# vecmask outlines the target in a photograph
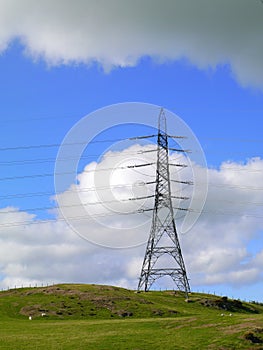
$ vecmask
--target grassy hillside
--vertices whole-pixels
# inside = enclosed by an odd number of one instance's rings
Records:
[[[25,288],[0,292],[0,349],[108,349],[130,349],[134,350],[165,349],[263,349],[263,304],[247,303],[236,300],[209,295],[195,293],[190,295],[190,299],[186,302],[183,294],[178,292],[158,292],[138,293],[118,287],[91,285],[58,285],[44,288]]]

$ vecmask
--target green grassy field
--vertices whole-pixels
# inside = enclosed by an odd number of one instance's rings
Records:
[[[0,293],[0,349],[94,349],[128,349],[137,350],[160,349],[263,349],[263,305],[255,303],[247,303],[205,294],[191,294],[187,303],[183,294],[171,292],[156,292],[140,293],[116,287],[92,285],[58,285],[44,288],[28,288],[11,290]]]

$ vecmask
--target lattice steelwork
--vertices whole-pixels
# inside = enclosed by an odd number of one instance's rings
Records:
[[[168,139],[166,127],[166,117],[162,109],[159,116],[158,129],[157,160],[155,199],[155,203],[153,213],[152,224],[149,239],[147,245],[138,286],[138,290],[148,291],[156,280],[164,276],[170,276],[173,280],[178,290],[186,292],[186,297],[190,291],[190,287],[176,229],[174,217],[170,184],[169,162],[168,153],[169,149],[168,144]],[[156,263],[162,259],[164,263],[168,260],[162,258],[169,256],[174,266],[157,267]],[[162,241],[166,243],[163,245]]]

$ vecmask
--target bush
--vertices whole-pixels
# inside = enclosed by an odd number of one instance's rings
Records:
[[[258,330],[254,330],[256,331],[249,331],[245,333],[244,338],[247,340],[252,341],[250,342],[257,344],[255,343],[259,344],[263,343],[262,339],[261,339],[254,333],[259,333]]]

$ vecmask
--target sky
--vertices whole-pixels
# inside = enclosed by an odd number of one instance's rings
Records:
[[[0,229],[0,288],[68,282],[111,284],[136,289],[151,223],[151,213],[131,213],[135,210],[152,205],[152,201],[123,203],[126,198],[153,194],[154,186],[140,186],[154,177],[155,165],[137,171],[126,168],[131,165],[146,162],[155,164],[154,152],[145,152],[153,147],[154,139],[126,140],[132,137],[154,133],[161,106],[167,112],[168,131],[189,133],[189,140],[180,141],[182,148],[190,146],[193,153],[186,159],[172,152],[171,161],[189,161],[190,166],[182,171],[170,170],[173,177],[194,181],[193,188],[172,186],[173,192],[187,193],[196,197],[195,208],[199,215],[196,222],[184,232],[180,213],[175,213],[178,220],[178,233],[192,290],[210,292],[242,299],[263,301],[263,212],[263,153],[262,120],[263,104],[263,5],[261,0],[209,0],[187,1],[183,0],[103,1],[64,1],[0,0]],[[160,280],[154,288],[172,288],[171,280]],[[83,220],[78,218],[81,212],[86,216]],[[203,164],[197,164],[200,155]]]

